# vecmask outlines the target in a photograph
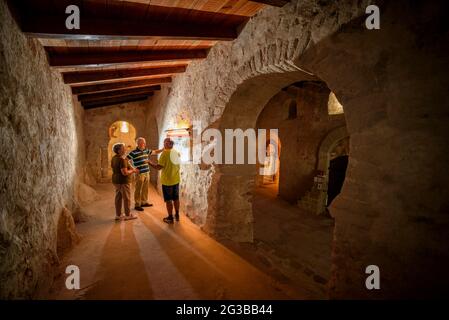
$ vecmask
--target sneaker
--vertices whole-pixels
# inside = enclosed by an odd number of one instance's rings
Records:
[[[129,216],[125,216],[125,220],[130,220],[137,219],[137,216],[135,216],[131,214]]]
[[[142,207],[151,207],[154,205],[152,204],[147,203],[142,205],[140,206]]]
[[[179,218],[180,218],[178,213],[176,213],[175,215],[175,219],[178,223],[179,222]]]
[[[173,220],[174,221],[172,216],[170,216],[163,218],[163,220],[164,222],[169,224],[173,224]]]
[[[140,207],[137,206],[136,205],[135,210],[140,211],[144,211],[144,209],[143,208],[139,206]]]

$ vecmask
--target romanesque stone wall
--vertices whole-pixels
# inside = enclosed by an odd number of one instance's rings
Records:
[[[1,103],[0,124],[1,145],[0,162],[0,298],[27,298],[39,296],[51,284],[53,269],[58,262],[57,250],[57,225],[62,212],[70,211],[76,199],[74,192],[75,178],[77,166],[82,164],[82,158],[77,158],[83,142],[78,140],[76,125],[82,115],[81,111],[72,105],[72,97],[69,88],[63,84],[59,73],[50,69],[42,46],[35,40],[27,39],[19,30],[10,14],[4,1],[0,1],[0,99]],[[66,219],[71,217],[66,214]]]

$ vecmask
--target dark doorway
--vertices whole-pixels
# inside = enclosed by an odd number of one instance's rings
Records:
[[[348,163],[348,158],[347,154],[342,156],[338,156],[330,161],[329,170],[328,193],[327,205],[328,207],[335,198],[341,191],[345,178],[346,171]]]

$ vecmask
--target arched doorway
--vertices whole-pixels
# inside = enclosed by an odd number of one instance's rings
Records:
[[[255,181],[258,181],[257,170],[257,165],[250,164],[238,165],[227,165],[218,165],[214,167],[215,171],[208,195],[210,199],[209,203],[214,203],[208,208],[209,212],[204,227],[205,231],[227,237],[239,242],[253,242],[253,228],[252,195]],[[295,84],[302,86],[306,84],[328,90],[323,95],[327,107],[330,90],[324,82],[315,76],[301,71],[293,71],[295,72],[276,73],[256,76],[243,82],[235,92],[228,103],[219,123],[219,128],[223,133],[225,129],[238,129],[257,128],[257,119],[270,99],[285,88]],[[284,119],[290,120],[299,116],[297,104],[290,101],[285,104],[287,112]],[[307,179],[311,181],[308,190],[313,186],[313,174]],[[226,190],[226,185],[233,185],[233,191]],[[239,212],[228,219],[229,212]],[[219,194],[219,201],[214,195]],[[327,117],[328,111],[326,106],[325,112]],[[300,159],[292,159],[292,161],[300,161]],[[242,200],[237,203],[236,199]],[[281,158],[281,168],[283,163]]]
[[[325,216],[318,216],[300,209],[297,204],[297,196],[307,192],[313,187],[319,147],[324,136],[334,128],[345,123],[345,114],[329,115],[328,102],[331,90],[323,80],[300,71],[256,76],[242,83],[231,97],[218,124],[219,129],[223,132],[227,129],[277,129],[279,124],[279,137],[282,143],[280,156],[279,197],[273,197],[273,193],[262,193],[256,184],[260,179],[256,164],[230,165],[215,165],[208,194],[208,213],[204,227],[207,232],[239,242],[253,242],[259,256],[265,261],[269,261],[271,270],[275,269],[277,273],[292,280],[291,285],[318,299],[326,298],[327,284],[331,278],[331,258],[334,221]],[[274,97],[279,95],[283,99],[277,104],[271,104]],[[265,115],[263,124],[259,119],[269,108],[273,111]],[[315,127],[320,127],[318,134]],[[307,140],[307,145],[301,144]],[[310,130],[315,134],[309,135]]]
[[[330,158],[328,170],[327,196],[326,207],[330,205],[335,198],[340,194],[345,178],[347,168],[349,159],[349,138],[345,138],[338,142],[336,146],[331,150],[329,158]]]
[[[321,143],[318,154],[317,175],[315,178],[315,186],[317,197],[316,213],[321,214],[325,213],[326,209],[340,192],[346,175],[346,171],[349,157],[349,135],[345,126],[334,129],[328,133]],[[331,186],[330,197],[329,196],[329,185]]]
[[[318,299],[326,296],[327,284],[331,277],[331,256],[334,221],[326,217],[318,217],[300,210],[295,202],[289,203],[283,199],[273,199],[272,193],[267,197],[254,187],[260,185],[261,177],[258,173],[259,165],[246,163],[241,165],[215,165],[210,188],[208,194],[209,205],[206,223],[203,227],[207,232],[239,242],[255,242],[256,247],[260,247],[259,253],[269,261],[279,261],[281,256],[288,257],[288,261],[275,266],[277,270],[294,281],[294,285],[299,288],[301,284],[308,285],[308,292]],[[299,138],[308,137],[305,133],[292,135],[289,129],[307,116],[319,123],[328,118],[327,131],[322,131],[322,137],[333,127],[344,121],[345,114],[336,115],[341,120],[335,121],[334,115],[329,115],[328,102],[331,91],[323,80],[300,71],[256,76],[241,84],[228,103],[218,126],[223,133],[227,129],[269,128],[274,117],[270,115],[266,117],[267,121],[262,127],[259,118],[273,97],[279,93],[286,96],[285,103],[280,104],[282,110],[277,123],[283,123],[286,141],[281,134],[282,150],[280,161],[280,168],[292,168],[299,162],[306,160],[310,175],[301,178],[308,181],[309,186],[300,186],[308,191],[312,188],[321,139],[315,136],[303,153],[313,154],[313,161],[302,157],[298,151],[301,147]],[[299,189],[296,183],[296,171],[292,169],[280,173],[279,178],[286,176],[285,189],[296,195]],[[309,109],[310,104],[319,106],[319,108],[311,108],[310,113],[306,114],[303,109]],[[335,144],[329,143],[326,154],[327,158]],[[307,264],[307,268],[299,267]],[[324,193],[324,200],[328,197]]]
[[[223,164],[214,166],[214,171],[208,193],[208,213],[203,228],[206,232],[231,239],[238,242],[252,242],[254,237],[253,230],[252,196],[257,175],[257,164],[243,164],[237,165]],[[266,104],[273,96],[284,88],[299,81],[316,81],[316,77],[300,71],[293,71],[282,73],[274,73],[256,76],[245,81],[241,84],[231,97],[218,124],[218,128],[224,137],[225,129],[239,129],[256,128],[258,117]],[[234,187],[229,188],[230,184]]]
[[[330,90],[322,81],[298,81],[287,86],[274,95],[263,108],[257,118],[256,128],[268,130],[276,129],[278,138],[283,142],[279,158],[280,170],[274,175],[264,175],[258,168],[256,185],[252,193],[253,241],[258,250],[258,255],[271,262],[271,265],[283,275],[291,280],[290,284],[307,293],[310,297],[321,298],[326,297],[326,284],[330,277],[332,232],[333,232],[333,220],[326,216],[317,216],[317,201],[322,191],[313,189],[319,147],[323,139],[336,125],[345,123],[344,114],[329,114],[328,103]],[[300,196],[310,208],[304,209],[297,204]],[[266,163],[274,162],[267,147]],[[302,268],[303,265],[308,265],[307,269]],[[266,167],[264,162],[261,166]]]
[[[102,166],[102,177],[109,179],[112,177],[112,170],[110,164],[111,160],[114,155],[113,148],[114,144],[119,143],[124,143],[127,153],[132,150],[136,147],[136,142],[135,142],[137,135],[135,127],[127,121],[121,121],[121,120],[113,123],[108,129],[109,141],[107,149],[107,166]]]

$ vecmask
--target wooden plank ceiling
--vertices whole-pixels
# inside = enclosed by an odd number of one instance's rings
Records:
[[[242,27],[249,19],[266,5],[284,6],[289,0],[133,0],[127,1],[111,0],[9,0],[8,4],[22,31],[30,37],[38,38],[47,52],[50,66],[61,72],[65,83],[69,85],[85,109],[107,106],[125,102],[145,100],[163,85],[171,82],[174,76],[185,71],[188,64],[193,60],[206,58],[210,48],[220,41],[229,41],[235,39]],[[65,21],[68,16],[65,12],[68,5],[77,5],[80,10],[80,30],[70,30],[65,27]]]

